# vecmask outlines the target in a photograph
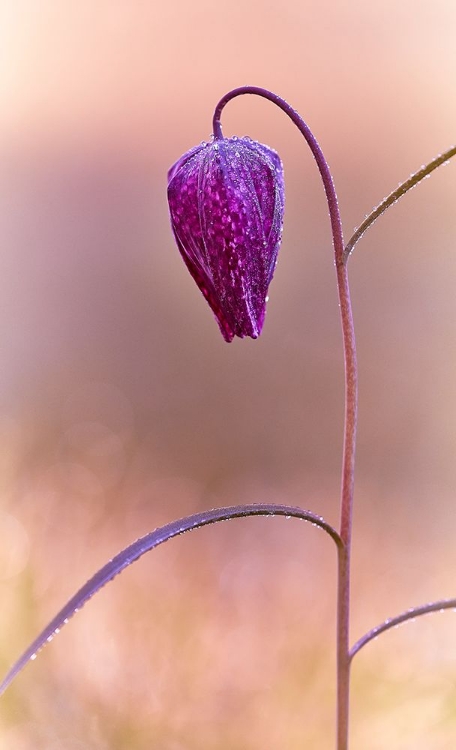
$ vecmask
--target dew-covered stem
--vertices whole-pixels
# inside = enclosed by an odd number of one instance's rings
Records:
[[[93,575],[71,598],[28,647],[13,665],[0,685],[0,696],[30,660],[34,660],[37,654],[68,622],[71,617],[77,612],[104,586],[130,565],[148,552],[171,539],[193,530],[219,522],[252,516],[283,516],[307,521],[321,529],[331,537],[339,550],[343,544],[336,530],[322,518],[309,511],[294,507],[277,504],[244,504],[205,511],[174,521],[153,531],[137,540],[121,551]]]
[[[342,228],[336,192],[329,168],[322,151],[315,137],[298,112],[291,107],[286,101],[277,95],[260,87],[247,86],[233,89],[223,97],[216,106],[213,118],[213,133],[215,138],[223,137],[220,119],[222,111],[228,102],[241,95],[252,94],[265,98],[275,104],[287,114],[299,130],[306,140],[315,159],[321,175],[329,208],[336,261],[338,263],[343,260],[344,245]]]
[[[428,614],[440,612],[451,609],[456,611],[456,598],[439,600],[420,606],[411,608],[400,614],[387,620],[370,630],[355,643],[350,650],[349,657],[351,661],[360,650],[371,641],[375,639],[383,633],[404,623],[422,616]]]
[[[421,167],[418,171],[410,176],[407,180],[402,183],[381,202],[365,219],[355,232],[348,242],[343,253],[344,261],[347,262],[349,257],[357,243],[366,231],[376,220],[381,215],[393,204],[397,201],[422,180],[429,176],[435,169],[444,164],[452,157],[456,154],[456,146],[452,146],[451,148],[439,155],[426,165]]]
[[[337,280],[344,350],[345,372],[345,421],[341,487],[340,534],[343,546],[339,548],[338,565],[338,595],[336,637],[337,645],[337,750],[348,750],[349,692],[349,672],[350,668],[349,651],[350,573],[350,559],[353,506],[354,472],[357,414],[357,379],[356,346],[347,270],[344,254],[344,241],[337,196],[332,176],[322,150],[310,129],[297,112],[285,101],[274,93],[259,87],[247,86],[235,89],[224,96],[216,106],[213,119],[213,131],[215,139],[223,137],[220,119],[223,108],[231,100],[240,95],[253,94],[267,99],[275,104],[287,114],[304,137],[316,161],[324,187],[330,216]]]

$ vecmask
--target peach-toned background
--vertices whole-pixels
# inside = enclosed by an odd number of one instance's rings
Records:
[[[333,170],[347,237],[373,205],[415,169],[455,142],[456,6],[452,0],[386,2],[286,0],[232,2],[3,0],[0,9],[0,275],[1,339],[0,664],[2,672],[80,584],[120,548],[155,526],[196,510],[247,500],[300,503],[337,524],[343,406],[341,345],[327,211],[317,171],[305,145],[286,118],[269,103],[249,97],[231,103],[224,112],[225,134],[249,135],[279,150],[285,164],[287,196],[284,238],[262,338],[226,344],[180,258],[170,233],[166,201],[166,170],[181,153],[210,135],[212,108],[225,91],[246,83],[267,86],[293,103],[313,129]],[[170,543],[137,564],[89,604],[0,700],[0,750],[63,750],[90,749],[231,750],[333,748],[335,558],[330,542],[314,529],[291,521],[250,519],[207,529]],[[359,348],[361,409],[355,518],[352,637],[356,638],[380,620],[414,604],[456,594],[456,333],[456,164],[449,163],[395,207],[361,241],[351,262],[351,279]],[[360,655],[353,672],[352,750],[446,750],[456,739],[456,619],[448,612],[391,632]]]

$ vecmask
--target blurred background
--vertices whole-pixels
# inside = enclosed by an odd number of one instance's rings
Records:
[[[374,205],[412,172],[456,141],[456,7],[452,0],[386,2],[287,0],[246,0],[221,6],[205,0],[97,0],[3,0],[0,7],[0,305],[2,318],[0,348],[0,667],[3,672],[71,594],[100,566],[134,538],[174,518],[213,506],[243,502],[284,502],[312,509],[337,526],[343,414],[343,362],[329,224],[322,186],[308,149],[282,112],[263,100],[247,97],[232,102],[223,113],[225,135],[249,135],[279,150],[286,172],[286,216],[283,243],[261,339],[224,343],[209,309],[183,265],[170,231],[166,198],[166,170],[184,151],[210,136],[213,107],[225,92],[244,83],[269,87],[295,106],[313,129],[333,170],[347,239]],[[335,554],[332,543],[314,528],[283,519],[249,519],[207,528],[158,548],[102,591],[17,680],[0,701],[0,750],[146,750],[261,750],[334,747],[334,674]],[[357,246],[350,268],[360,371],[360,418],[354,537],[352,641],[383,619],[424,601],[456,595],[456,333],[456,164],[449,163],[389,211]],[[353,665],[351,750],[445,750],[456,742],[456,618],[451,612],[412,622],[369,645]]]

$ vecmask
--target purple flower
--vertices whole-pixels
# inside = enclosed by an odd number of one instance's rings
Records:
[[[278,154],[269,148],[246,137],[220,138],[191,149],[168,172],[168,196],[172,228],[181,254],[190,272],[214,313],[225,340],[229,342],[236,336],[257,338],[263,326],[268,288],[274,272],[283,227],[284,195],[283,167]]]

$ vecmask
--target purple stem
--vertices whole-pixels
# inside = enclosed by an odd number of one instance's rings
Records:
[[[442,165],[447,163],[449,159],[456,155],[456,145],[436,157],[430,162],[422,167],[382,200],[380,204],[369,214],[355,232],[348,242],[344,252],[344,258],[346,263],[355,246],[367,230],[386,210],[420,182],[431,174],[436,169]]]
[[[394,617],[388,619],[372,629],[358,640],[352,647],[350,651],[350,662],[358,652],[368,643],[386,631],[408,621],[426,614],[440,612],[450,609],[456,610],[456,598],[445,599],[412,608]]]
[[[340,533],[343,544],[339,547],[338,566],[337,645],[337,750],[348,750],[349,693],[350,673],[349,642],[350,581],[350,558],[352,525],[357,412],[357,378],[356,347],[347,270],[347,258],[344,254],[344,244],[342,227],[336,193],[331,173],[322,151],[312,132],[297,112],[285,100],[273,93],[260,87],[244,86],[233,90],[224,96],[217,105],[213,117],[213,131],[215,139],[223,137],[220,119],[223,108],[231,100],[240,95],[253,94],[267,99],[275,104],[287,114],[306,140],[316,161],[324,186],[330,217],[336,268],[345,361],[345,418],[341,489],[341,510]]]
[[[342,542],[336,530],[320,517],[308,511],[290,506],[271,504],[247,504],[204,511],[172,522],[141,537],[119,553],[96,573],[90,580],[86,582],[49,623],[13,665],[0,685],[0,696],[29,661],[34,659],[40,649],[53,639],[53,638],[75,613],[106,584],[127,567],[149,551],[172,538],[192,530],[221,521],[251,516],[281,516],[297,518],[311,523],[325,531],[335,542],[339,550],[342,546]]]

